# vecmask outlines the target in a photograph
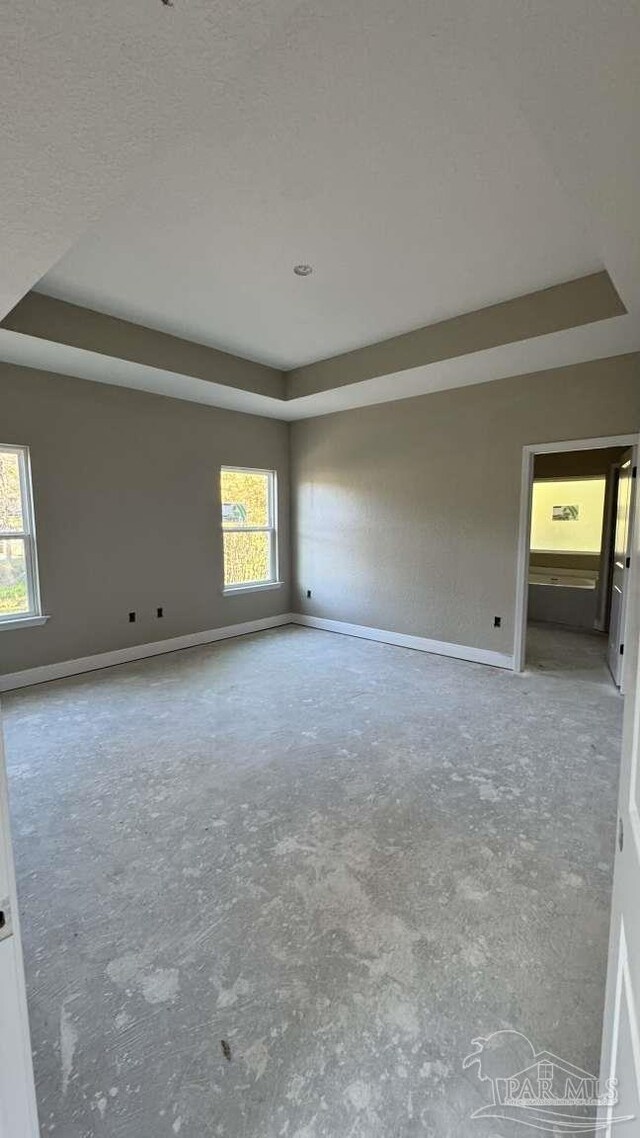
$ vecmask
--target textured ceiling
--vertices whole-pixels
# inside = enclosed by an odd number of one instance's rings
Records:
[[[618,321],[620,339],[614,351],[630,351],[629,326],[640,312],[640,151],[638,145],[640,5],[589,0],[559,6],[556,0],[494,0],[487,6],[464,0],[324,0],[323,4],[280,0],[174,0],[173,8],[154,0],[114,0],[100,7],[76,0],[54,7],[27,0],[4,13],[0,85],[3,113],[0,197],[3,255],[0,265],[0,316],[43,276],[40,288],[66,299],[280,367],[292,367],[607,266],[632,316]],[[305,281],[292,276],[292,264],[310,260],[317,271]]]
[[[46,293],[287,369],[586,273],[601,266],[598,249],[494,68],[435,16],[432,5],[355,5],[303,25],[285,47],[273,44],[251,80],[259,89],[248,120],[232,139],[225,120],[222,129],[191,136],[162,156],[131,193],[88,233],[40,283]],[[312,262],[315,275],[305,280],[292,275],[294,263]],[[189,18],[188,10],[173,17],[181,24]]]
[[[286,39],[288,22],[303,6],[299,0],[177,0],[172,8],[156,0],[113,0],[100,4],[77,0],[51,5],[35,0],[3,6],[0,48],[0,103],[2,107],[0,181],[0,229],[3,235],[0,268],[0,315],[7,312],[110,204],[118,201],[160,154],[197,127],[219,139],[226,130],[232,139],[252,108],[246,84],[272,39]]]

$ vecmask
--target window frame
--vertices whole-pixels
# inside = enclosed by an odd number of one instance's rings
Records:
[[[48,618],[42,614],[35,517],[30,454],[29,446],[0,442],[0,452],[18,455],[21,502],[23,525],[23,531],[0,530],[0,541],[24,540],[27,592],[29,607],[28,611],[14,614],[0,614],[0,630],[4,630],[43,624]]]
[[[280,588],[282,584],[279,574],[278,507],[278,493],[277,470],[270,469],[221,464],[219,473],[220,481],[224,472],[248,474],[266,475],[268,480],[268,508],[269,524],[264,526],[248,526],[224,524],[222,513],[222,495],[220,492],[220,523],[223,547],[223,584],[222,591],[224,595],[229,595]],[[245,533],[258,532],[270,534],[270,576],[267,581],[243,582],[236,584],[227,584],[224,578],[224,533]]]

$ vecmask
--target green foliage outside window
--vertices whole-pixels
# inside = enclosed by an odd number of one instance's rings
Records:
[[[20,538],[12,539],[0,539],[0,616],[15,615],[28,612],[29,604],[24,541]],[[5,534],[20,533],[24,527],[19,460],[18,454],[3,450],[0,454],[0,532]]]
[[[272,514],[271,487],[273,475],[267,472],[223,469],[221,473],[221,490],[224,557],[224,582],[227,587],[237,585],[268,582],[272,579],[273,569],[272,544],[275,540]],[[258,531],[251,527],[265,527]]]

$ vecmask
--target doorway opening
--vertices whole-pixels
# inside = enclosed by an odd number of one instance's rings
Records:
[[[628,593],[634,568],[631,555],[637,436],[616,436],[605,438],[524,447],[516,610],[515,671],[528,667],[572,672],[574,676],[597,682],[611,682],[624,693],[625,680],[624,653]]]

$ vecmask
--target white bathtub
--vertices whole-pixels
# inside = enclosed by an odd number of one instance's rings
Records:
[[[597,596],[598,574],[596,570],[576,570],[539,566],[532,566],[529,571],[528,614],[530,620],[593,629],[597,613]]]
[[[598,581],[598,573],[594,570],[572,570],[540,567],[536,566],[529,569],[529,585],[555,586],[567,588],[596,589]]]

